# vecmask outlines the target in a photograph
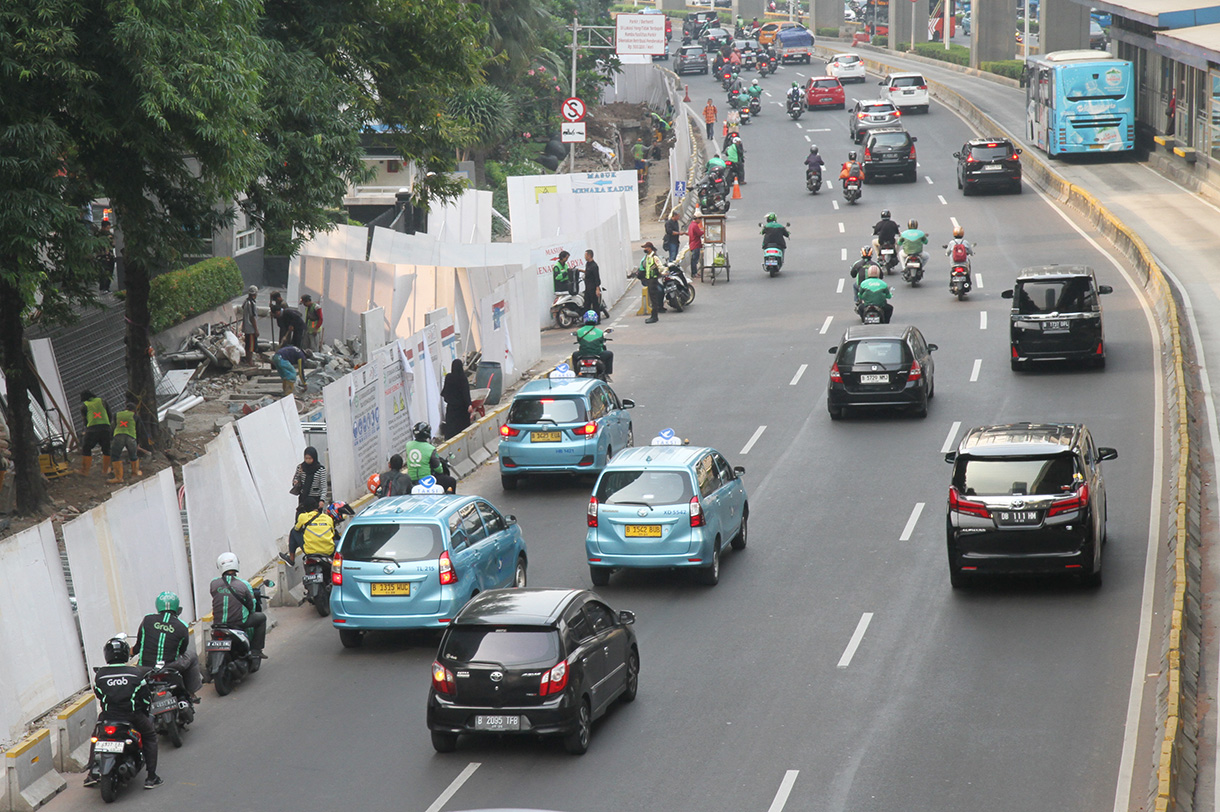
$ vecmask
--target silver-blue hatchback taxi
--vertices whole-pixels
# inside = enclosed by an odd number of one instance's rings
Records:
[[[720,556],[725,543],[737,551],[746,548],[749,507],[743,480],[744,468],[730,466],[725,457],[713,448],[663,444],[627,449],[617,454],[600,475],[588,504],[586,550],[593,585],[606,585],[613,570],[629,568],[693,568],[699,582],[714,586],[719,580]],[[672,432],[667,430],[662,442],[673,442]]]
[[[411,495],[380,499],[349,522],[336,548],[332,568],[331,610],[333,623],[345,648],[360,646],[365,631],[445,627],[471,597],[487,589],[526,586],[526,546],[515,516],[503,514],[483,498],[469,495]]]
[[[552,377],[527,383],[516,395],[500,428],[499,461],[502,485],[505,490],[515,489],[521,476],[528,474],[597,474],[617,452],[634,444],[632,421],[626,410],[636,405],[629,399],[620,399],[610,386],[595,378]]]

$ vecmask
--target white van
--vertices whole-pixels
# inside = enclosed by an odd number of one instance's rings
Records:
[[[888,100],[897,107],[904,110],[912,110],[917,109],[921,112],[927,113],[929,108],[929,95],[926,79],[918,72],[896,72],[888,74],[879,84],[882,88],[881,97]]]

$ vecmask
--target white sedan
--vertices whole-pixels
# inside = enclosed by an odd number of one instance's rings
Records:
[[[827,62],[825,74],[838,78],[843,84],[851,81],[864,82],[866,78],[864,62],[858,54],[844,53],[834,57]]]

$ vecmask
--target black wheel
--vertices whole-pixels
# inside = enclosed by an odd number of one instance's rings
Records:
[[[960,190],[963,188],[961,177],[959,172],[956,177],[957,188]]]
[[[1091,364],[1097,369],[1104,369],[1106,365],[1106,360],[1104,356],[1096,359]]]
[[[696,292],[693,284],[687,286],[681,297],[681,300],[684,307],[689,306],[695,300]]]
[[[609,584],[611,572],[611,569],[607,567],[590,566],[590,575],[593,586],[605,586]]]
[[[697,570],[696,575],[698,583],[707,586],[714,586],[718,584],[720,567],[720,543],[717,539],[712,554],[711,561],[708,565]]]
[[[564,747],[567,752],[574,755],[581,755],[587,752],[591,733],[591,712],[587,698],[581,704],[577,715],[576,728],[564,738]]]
[[[175,748],[179,748],[183,745],[182,731],[176,719],[173,719],[167,723],[165,733]]]
[[[1010,364],[1012,371],[1022,371],[1026,369],[1025,363],[1016,359],[1010,359]]]
[[[967,585],[968,577],[960,570],[951,566],[950,569],[950,580],[952,588],[957,589],[963,588]]]
[[[963,290],[957,294],[958,301],[965,301],[967,295],[965,291]]]
[[[962,184],[961,188],[963,196],[969,196],[973,193],[971,187],[967,184]]]
[[[573,327],[579,322],[579,316],[564,307],[558,311],[556,318],[558,323],[561,328],[566,329]]]
[[[913,168],[907,173],[907,181],[911,183],[917,182],[917,171]]]
[[[928,400],[933,399],[935,395],[935,382],[934,377],[929,379],[929,383]]]
[[[214,675],[213,680],[214,686],[216,691],[219,696],[226,696],[232,691],[232,681],[228,672],[228,666],[226,666]]]
[[[258,671],[261,667],[262,663],[262,658],[255,658],[249,661],[248,666],[249,673],[253,673]]]
[[[684,309],[681,303],[680,298],[676,295],[672,295],[674,296],[669,297],[669,306],[677,312],[683,312]]]
[[[330,596],[328,591],[321,589],[314,597],[313,604],[319,616],[325,617],[330,614]]]
[[[439,753],[449,753],[455,751],[457,744],[458,734],[449,732],[435,731],[431,731],[431,740],[435,751]]]
[[[1082,585],[1087,588],[1093,589],[1098,588],[1102,585],[1102,571],[1100,565],[1095,572],[1082,576]]]
[[[914,404],[913,411],[914,415],[919,418],[926,418],[928,414],[928,396],[925,394],[918,403]]]
[[[339,634],[341,642],[344,648],[358,648],[362,646],[363,640],[363,634],[360,630],[346,629],[339,629]]]
[[[501,479],[502,489],[506,491],[516,490],[518,486],[518,477],[511,475],[502,474]]]
[[[828,405],[828,412],[832,420],[840,420],[844,415],[844,409],[840,407],[836,407]]]
[[[1015,194],[1022,194],[1023,190],[1023,185],[1020,181],[1016,181],[1013,186],[1012,191]]]
[[[100,777],[99,782],[99,788],[101,796],[104,802],[108,804],[116,800],[118,792],[118,786],[116,778],[113,774],[107,774]]]
[[[524,557],[519,556],[517,562],[512,585],[515,588],[523,588],[527,586],[527,566]]]
[[[635,700],[638,690],[639,668],[639,660],[638,653],[632,650],[629,656],[627,664],[626,686],[622,698],[624,702],[631,702]]]
[[[744,550],[746,548],[748,539],[748,508],[743,513],[742,522],[738,534],[732,539],[731,544],[732,549],[736,551]]]

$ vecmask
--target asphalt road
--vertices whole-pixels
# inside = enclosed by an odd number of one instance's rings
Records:
[[[553,810],[714,812],[1047,810],[1093,812],[1114,806],[1144,583],[1157,422],[1154,345],[1137,295],[1112,265],[1036,193],[963,198],[955,187],[951,154],[969,135],[965,124],[942,108],[907,120],[922,156],[918,183],[869,183],[860,204],[848,208],[837,191],[806,192],[801,162],[812,140],[834,164],[850,149],[844,111],[811,112],[795,124],[782,114],[783,88],[810,68],[790,67],[762,81],[771,93],[761,118],[744,129],[748,182],[730,215],[732,282],[700,287],[692,309],[647,326],[634,314],[638,293],[615,309],[616,391],[640,404],[632,414],[638,443],[666,427],[745,466],[751,505],[751,546],[724,559],[719,587],[698,587],[680,573],[620,574],[601,593],[613,607],[635,610],[643,664],[638,702],[616,708],[596,726],[588,755],[567,756],[556,741],[464,740],[455,754],[435,755],[423,720],[435,637],[404,635],[371,637],[362,650],[343,650],[332,627],[309,608],[271,610],[281,623],[269,638],[270,662],[223,700],[206,687],[198,721],[181,751],[162,750],[162,790],[129,790],[119,801],[128,809],[391,810],[414,812],[516,806]],[[940,452],[969,426],[1019,420],[1083,420],[1120,458],[1106,464],[1110,514],[1104,585],[1099,591],[1041,579],[951,591],[945,564],[943,514],[949,471]],[[902,221],[915,216],[939,247],[957,218],[976,245],[976,289],[965,303],[949,296],[947,260],[937,251],[923,286],[911,290],[894,275],[896,320],[913,322],[936,344],[936,393],[928,418],[878,414],[831,423],[824,406],[828,350],[854,319],[847,270],[884,206]],[[1058,370],[1019,375],[1008,370],[1005,289],[1022,266],[1057,262],[1089,263],[1116,292],[1104,300],[1109,360],[1106,371]],[[518,516],[528,538],[531,585],[589,587],[583,544],[587,482],[544,482],[502,494],[494,466],[484,466],[462,485]],[[769,210],[792,224],[793,244],[780,277],[763,275],[757,224]],[[50,812],[101,804],[75,777]],[[692,99],[725,97],[709,78],[690,77]],[[566,333],[546,334],[543,350],[566,352]],[[867,83],[848,88],[848,100],[875,90]]]

